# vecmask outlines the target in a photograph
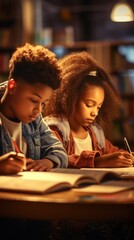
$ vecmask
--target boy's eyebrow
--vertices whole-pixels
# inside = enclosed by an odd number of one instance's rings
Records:
[[[35,95],[41,99],[43,98],[39,95],[40,94],[35,93],[32,94]],[[44,101],[45,102],[49,101],[49,100],[49,98]]]
[[[41,99],[43,98],[39,95],[40,94],[35,93],[32,94],[35,95]]]

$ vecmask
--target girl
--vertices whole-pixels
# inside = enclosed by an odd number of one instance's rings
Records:
[[[61,140],[69,156],[69,167],[74,168],[80,168],[85,167],[89,168],[98,167],[128,167],[132,166],[134,162],[134,158],[131,154],[124,150],[112,145],[110,141],[105,138],[104,132],[101,127],[101,124],[108,123],[115,117],[120,105],[120,101],[119,97],[111,83],[108,75],[103,68],[99,66],[95,60],[86,52],[75,52],[67,55],[59,60],[59,66],[62,71],[62,80],[60,88],[57,89],[52,96],[46,108],[45,119],[50,127]]]

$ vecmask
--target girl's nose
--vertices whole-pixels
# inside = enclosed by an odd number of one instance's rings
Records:
[[[97,116],[98,114],[98,109],[96,108],[94,108],[91,113],[92,116]]]

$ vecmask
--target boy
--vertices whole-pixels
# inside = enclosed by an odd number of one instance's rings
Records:
[[[57,60],[52,52],[41,46],[33,46],[27,43],[24,46],[17,49],[12,56],[9,62],[9,76],[5,92],[1,99],[0,106],[0,158],[0,174],[14,173],[21,170],[17,168],[7,169],[2,163],[6,162],[8,157],[8,162],[15,161],[17,157],[19,159],[18,164],[21,164],[21,169],[25,169],[29,171],[48,171],[54,167],[67,167],[68,158],[66,152],[59,141],[52,133],[44,121],[41,114],[42,108],[47,102],[53,91],[59,87],[60,83],[60,70],[57,64]],[[24,154],[17,154],[20,152]],[[26,161],[26,167],[24,166]]]

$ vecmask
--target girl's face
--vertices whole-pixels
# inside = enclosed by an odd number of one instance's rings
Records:
[[[73,119],[78,126],[87,126],[94,121],[97,116],[102,105],[104,100],[104,90],[102,87],[93,85],[87,85],[84,89],[79,96],[77,101],[76,102],[75,109],[73,115]]]
[[[53,89],[48,86],[40,83],[35,83],[37,84],[30,85],[24,82],[20,81],[16,83],[12,90],[9,90],[9,92],[8,109],[7,116],[10,120],[15,121],[19,121],[24,123],[28,123],[36,119],[41,112],[42,112],[42,108],[46,103],[50,97],[52,93]]]

